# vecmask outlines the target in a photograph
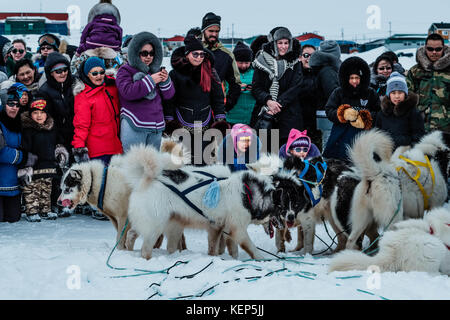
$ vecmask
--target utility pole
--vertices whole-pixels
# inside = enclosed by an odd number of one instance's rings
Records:
[[[234,22],[232,25],[232,40],[231,47],[233,50],[234,46]]]
[[[342,40],[344,40],[344,28],[341,28],[341,32]]]
[[[389,21],[389,37],[393,36],[392,35],[392,23],[393,22]]]

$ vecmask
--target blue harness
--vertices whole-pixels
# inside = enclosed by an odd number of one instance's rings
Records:
[[[103,172],[102,180],[98,198],[97,208],[103,211],[103,204],[106,186],[107,176],[108,170],[108,166],[105,165]]]
[[[305,167],[302,171],[298,177],[302,181],[305,188],[310,198],[313,207],[319,203],[322,196],[323,188],[322,189],[323,180],[325,176],[325,173],[327,169],[327,165],[325,161],[323,162],[319,162],[315,165],[311,163],[307,160],[304,160],[305,166]],[[309,169],[311,165],[316,171],[317,181],[313,182],[303,179]],[[318,185],[320,193],[320,194],[319,198],[315,199],[311,189],[310,184],[313,185]],[[319,163],[323,169],[323,174],[322,172],[319,168]]]
[[[161,181],[160,182],[177,195],[184,201],[194,210],[205,218],[211,223],[214,224],[214,221],[209,218],[205,215],[201,209],[188,199],[186,195],[193,191],[198,189],[204,186],[209,185],[217,190],[218,186],[216,185],[217,181],[224,180],[228,178],[218,178],[211,174],[203,171],[193,171],[193,172],[201,174],[210,178],[210,179],[201,182],[195,185],[190,187],[183,191],[178,190],[175,186],[166,183]]]

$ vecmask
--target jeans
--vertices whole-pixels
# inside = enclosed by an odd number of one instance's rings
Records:
[[[149,145],[154,147],[159,151],[161,143],[162,137],[163,129],[150,129],[138,130],[132,127],[127,120],[123,119],[121,121],[121,130],[120,137],[122,144],[124,152],[128,151],[132,145],[141,144]]]

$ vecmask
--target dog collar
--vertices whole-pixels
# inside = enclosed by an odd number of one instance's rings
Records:
[[[434,231],[431,225],[430,226],[429,231],[431,235],[434,235]],[[448,250],[450,250],[450,246],[444,243],[444,244]],[[446,224],[449,226],[450,226],[450,224]]]

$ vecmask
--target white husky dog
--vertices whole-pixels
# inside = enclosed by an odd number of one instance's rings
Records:
[[[208,229],[212,227],[218,230],[223,230],[233,241],[241,246],[252,258],[261,259],[262,255],[258,253],[257,248],[250,239],[246,229],[251,222],[263,223],[270,219],[270,215],[274,210],[272,195],[274,188],[270,177],[247,171],[236,172],[227,177],[221,177],[221,173],[225,170],[229,170],[227,166],[217,165],[202,167],[187,166],[177,170],[160,170],[161,163],[155,159],[149,147],[135,146],[125,155],[124,168],[126,172],[126,178],[132,189],[129,201],[128,216],[133,227],[139,235],[143,237],[143,245],[141,251],[142,257],[148,259],[152,258],[152,250],[156,241],[161,234],[167,235],[168,241],[167,246],[169,253],[175,252],[184,227]],[[198,187],[202,183],[211,180],[210,173],[218,178],[214,185],[219,193],[218,202],[213,205],[209,205],[204,202],[205,193],[210,190],[211,182]],[[181,192],[190,190],[185,196],[188,200],[182,198],[173,188]],[[210,243],[219,244],[218,240]]]
[[[348,152],[353,164],[352,172],[342,173],[331,199],[331,206],[333,219],[342,231],[351,229],[346,245],[346,249],[354,249],[359,238],[365,231],[367,232],[375,226],[386,228],[403,219],[402,193],[397,172],[391,162],[393,147],[393,140],[386,134],[376,128],[359,135]],[[348,185],[341,179],[345,176],[353,176],[356,184]],[[348,208],[348,215],[345,211],[343,208]]]
[[[329,271],[366,270],[370,265],[378,266],[382,272],[419,271],[435,274],[440,272],[444,274],[450,275],[450,212],[448,209],[441,207],[432,210],[426,214],[423,219],[411,219],[399,222],[395,224],[393,230],[385,232],[379,243],[379,251],[375,256],[371,257],[357,251],[351,250],[346,250],[338,254],[333,258],[329,267]]]
[[[413,148],[403,147],[397,148],[391,158],[394,166],[399,169],[399,176],[401,180],[403,198],[404,218],[422,218],[425,210],[442,206],[445,202],[447,198],[447,170],[450,152],[443,140],[441,131],[434,131],[424,136]],[[423,188],[422,192],[417,182],[411,178],[417,177],[417,180]],[[425,155],[430,159],[428,163],[425,157]],[[412,162],[416,162],[415,166]]]

